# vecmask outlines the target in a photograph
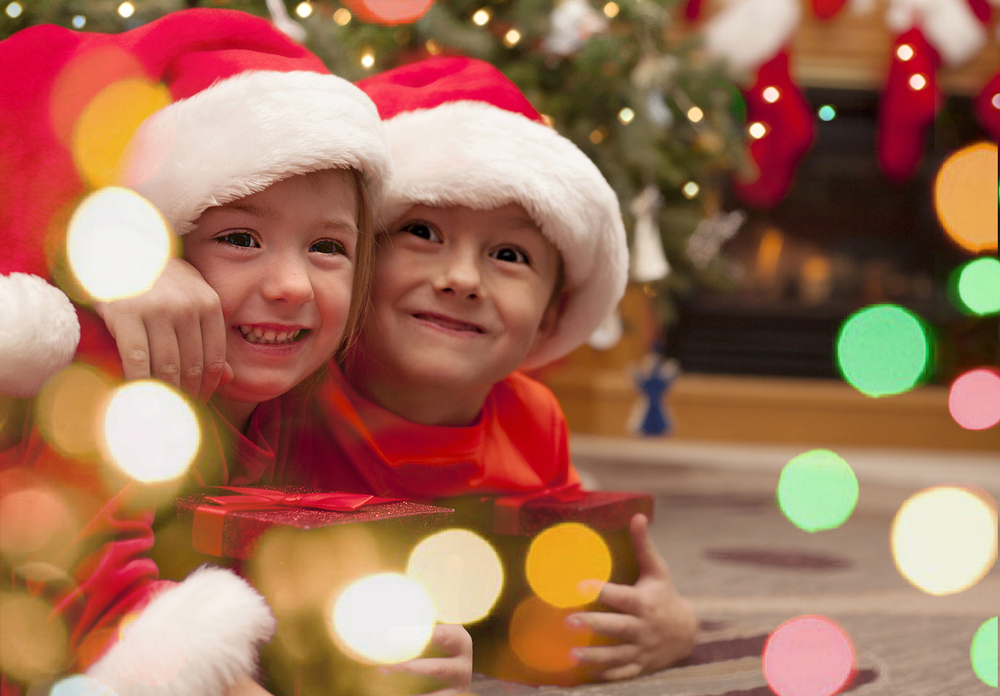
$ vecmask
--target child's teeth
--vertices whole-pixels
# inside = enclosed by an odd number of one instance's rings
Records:
[[[276,332],[272,330],[267,330],[264,334],[265,340],[269,342],[274,342],[276,336]]]
[[[287,339],[288,335],[288,333],[283,331],[278,333],[275,337],[275,341],[278,342],[283,342]]]
[[[263,329],[240,324],[238,328],[248,342],[269,344],[274,343],[285,343],[295,341],[301,332],[301,329],[289,331],[277,331],[270,329]]]
[[[264,331],[262,329],[258,328],[254,328],[253,331],[254,335],[259,339],[260,338],[264,335]]]

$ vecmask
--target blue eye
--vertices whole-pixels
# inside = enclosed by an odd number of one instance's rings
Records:
[[[232,232],[216,238],[221,243],[225,243],[234,246],[244,248],[259,247],[259,245],[250,233],[246,232]]]
[[[522,251],[514,247],[504,247],[492,253],[491,256],[500,261],[511,263],[521,263],[530,265],[530,261],[527,255]]]
[[[429,224],[422,222],[413,222],[403,226],[403,230],[420,238],[437,243],[441,241],[440,237],[435,229]]]
[[[329,239],[324,239],[313,243],[308,251],[331,255],[338,254],[347,256],[347,252],[345,247],[340,241]]]

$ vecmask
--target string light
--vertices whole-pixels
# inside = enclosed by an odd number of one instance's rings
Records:
[[[836,116],[836,109],[831,105],[822,105],[818,111],[818,115],[821,120],[826,121],[832,121]]]
[[[296,6],[296,14],[301,18],[306,18],[311,15],[313,10],[312,5],[308,2],[302,2]]]
[[[589,136],[590,141],[595,144],[599,144],[605,139],[606,135],[604,131],[603,127],[599,127],[591,132]]]
[[[780,92],[777,88],[773,86],[768,86],[763,92],[763,97],[766,102],[774,104],[780,97]]]
[[[991,100],[991,105],[998,110],[1000,110],[1000,93],[996,93],[998,94],[994,94]]]
[[[689,120],[693,123],[697,123],[701,121],[704,117],[704,112],[700,108],[696,106],[692,106],[687,112],[687,116]]]
[[[766,134],[767,130],[766,126],[760,122],[753,122],[748,128],[748,132],[751,137],[756,140],[762,138]]]
[[[632,121],[635,116],[635,112],[631,109],[625,106],[618,114],[618,118],[620,122],[624,125],[626,125]]]
[[[439,55],[442,49],[438,43],[432,39],[428,39],[424,46],[430,55]]]
[[[474,13],[473,18],[473,22],[479,26],[485,26],[489,21],[491,17],[490,13],[487,9],[483,8]]]
[[[685,197],[690,200],[694,198],[700,192],[700,188],[696,182],[692,181],[688,181],[682,188],[682,192]]]
[[[896,55],[900,60],[905,62],[910,60],[916,54],[911,46],[907,44],[903,44],[897,48]]]
[[[614,2],[609,2],[603,6],[603,10],[606,16],[610,18],[614,18],[619,12],[619,6]]]
[[[135,9],[131,2],[122,2],[118,7],[118,13],[121,17],[126,18],[131,17],[134,13]]]
[[[23,9],[21,5],[17,2],[12,2],[7,5],[6,10],[6,14],[11,18],[15,18],[19,17],[22,13]]]
[[[336,23],[341,26],[345,26],[351,21],[352,17],[351,12],[345,8],[340,8],[333,13],[333,18]]]
[[[366,69],[370,68],[374,65],[375,61],[374,55],[370,51],[363,54],[360,62]]]
[[[504,36],[504,41],[505,45],[509,48],[514,46],[520,42],[521,36],[520,32],[516,29],[511,28]]]
[[[926,87],[927,83],[927,79],[921,74],[918,73],[911,76],[909,82],[910,87],[915,91],[919,91]]]
[[[75,15],[72,20],[72,25],[77,29],[82,29],[86,24],[86,17],[82,15]]]
[[[541,114],[541,117],[546,126],[554,127],[554,119],[550,115],[546,114]]]

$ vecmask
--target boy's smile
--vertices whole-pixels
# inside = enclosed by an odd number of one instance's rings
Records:
[[[220,298],[228,331],[226,359],[234,370],[234,380],[216,391],[230,412],[250,414],[256,404],[289,391],[330,359],[340,342],[347,319],[354,276],[357,235],[357,195],[351,175],[345,171],[331,170],[283,179],[260,192],[205,212],[192,232],[185,236],[185,258],[201,272]]]
[[[348,379],[365,395],[398,414],[418,422],[459,425],[475,419],[491,387],[515,370],[554,323],[555,311],[551,301],[561,257],[519,204],[483,211],[460,206],[444,208],[416,206],[391,225],[378,251],[370,311],[354,361],[348,368]],[[434,415],[437,395],[446,414]]]

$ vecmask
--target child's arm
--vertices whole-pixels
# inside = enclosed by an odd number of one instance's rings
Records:
[[[128,380],[155,377],[169,383],[201,401],[207,401],[216,388],[232,379],[232,370],[225,361],[226,331],[219,297],[195,268],[181,258],[172,258],[150,290],[138,296],[94,305],[95,309],[116,341],[123,365],[124,377]]]
[[[625,679],[656,671],[676,663],[689,655],[693,647],[697,628],[695,613],[689,603],[681,597],[673,585],[668,566],[652,542],[648,530],[648,518],[638,513],[631,520],[630,529],[639,567],[639,578],[633,586],[608,583],[604,585],[598,599],[616,611],[610,612],[582,612],[570,615],[566,621],[572,625],[588,624],[596,633],[620,640],[617,645],[576,648],[572,654],[580,663],[593,666],[595,679],[606,681]]]
[[[430,645],[445,657],[424,657],[384,668],[388,671],[403,672],[428,678],[442,687],[427,696],[455,696],[467,692],[471,684],[473,645],[471,637],[463,626],[456,624],[437,624],[434,629]]]

